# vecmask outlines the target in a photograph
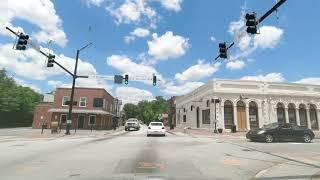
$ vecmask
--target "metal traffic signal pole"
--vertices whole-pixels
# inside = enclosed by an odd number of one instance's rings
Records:
[[[77,76],[77,70],[79,55],[80,51],[81,51],[90,46],[93,43],[90,43],[86,45],[85,46],[78,50],[77,49],[76,58],[74,73],[72,76],[73,77],[73,81],[72,86],[70,99],[68,116],[66,130],[66,135],[70,135],[70,131],[72,119],[72,112],[74,96],[74,92],[76,80],[78,77],[87,78],[87,76]]]
[[[259,18],[257,22],[259,23],[257,24],[259,24],[271,14],[275,11],[285,2],[287,1],[285,0],[279,0],[274,6],[263,15]],[[233,41],[227,48],[227,50],[231,48],[233,46],[234,46],[235,43]],[[220,53],[215,59],[215,61],[220,57]]]
[[[79,55],[80,51],[81,51],[90,46],[93,43],[89,43],[83,47],[81,49],[77,50],[75,66],[74,73],[72,73],[67,69],[61,65],[61,64],[54,60],[55,56],[51,54],[48,54],[42,51],[39,46],[36,45],[32,43],[32,42],[29,38],[28,40],[34,49],[39,52],[47,58],[49,59],[47,60],[51,59],[52,62],[50,63],[54,63],[56,64],[70,75],[72,76],[73,80],[71,92],[71,94],[69,106],[68,121],[67,119],[66,133],[64,134],[69,135],[70,133],[71,121],[73,104],[74,94],[75,85],[77,77],[78,78],[88,78],[88,76],[78,76],[77,74],[77,70]],[[20,34],[14,31],[8,27],[5,28],[18,37],[23,33],[20,33]],[[46,67],[53,67],[53,65],[51,66],[46,65],[48,66]],[[21,49],[24,50],[26,49]]]

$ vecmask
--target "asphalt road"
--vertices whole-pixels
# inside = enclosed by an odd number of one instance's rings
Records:
[[[188,179],[192,180],[211,179],[320,179],[320,141],[315,141],[309,144],[299,143],[276,143],[270,144],[249,142],[242,138],[236,139],[223,137],[207,138],[198,138],[187,136],[180,136],[169,134],[165,137],[146,137],[146,128],[144,125],[140,131],[127,132],[123,131],[101,137],[62,137],[54,139],[46,139],[12,140],[0,141],[0,179],[24,180],[79,179],[102,180],[106,179],[125,180],[147,179],[151,180],[174,179]]]

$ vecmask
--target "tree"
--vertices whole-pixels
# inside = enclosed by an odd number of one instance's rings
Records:
[[[11,78],[6,75],[6,72],[3,68],[0,72],[0,127],[8,127],[27,126],[31,126],[35,107],[40,101],[43,96],[37,93],[28,87],[23,87],[19,85],[15,82],[13,78]]]
[[[158,117],[162,114],[166,112],[167,112],[167,102],[163,97],[159,96],[154,100],[149,102],[145,100],[141,101],[137,104],[137,116],[133,116],[135,117],[147,124],[152,121],[158,120]],[[128,109],[127,105],[131,107],[134,104],[128,104],[130,105],[125,104],[124,107],[124,111],[126,111],[125,108]],[[129,116],[130,115],[131,115],[132,110],[127,110]]]
[[[126,118],[137,118],[139,113],[139,110],[137,106],[131,103],[128,103],[124,105],[123,110],[125,112]]]

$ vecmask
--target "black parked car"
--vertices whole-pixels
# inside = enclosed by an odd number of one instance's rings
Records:
[[[251,130],[246,134],[246,138],[251,140],[252,141],[263,141],[269,143],[276,141],[302,141],[306,143],[310,143],[315,136],[312,130],[311,130],[304,126],[297,126],[299,125],[284,123],[286,124],[278,123],[270,123],[272,124],[264,125],[262,128]]]

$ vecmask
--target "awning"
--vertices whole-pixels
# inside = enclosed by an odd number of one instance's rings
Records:
[[[72,109],[72,113],[89,114],[95,114],[110,115],[114,116],[115,115],[111,113],[103,110],[89,109]],[[69,111],[69,109],[65,108],[52,108],[47,111],[49,112],[53,112],[64,113],[68,113]]]

